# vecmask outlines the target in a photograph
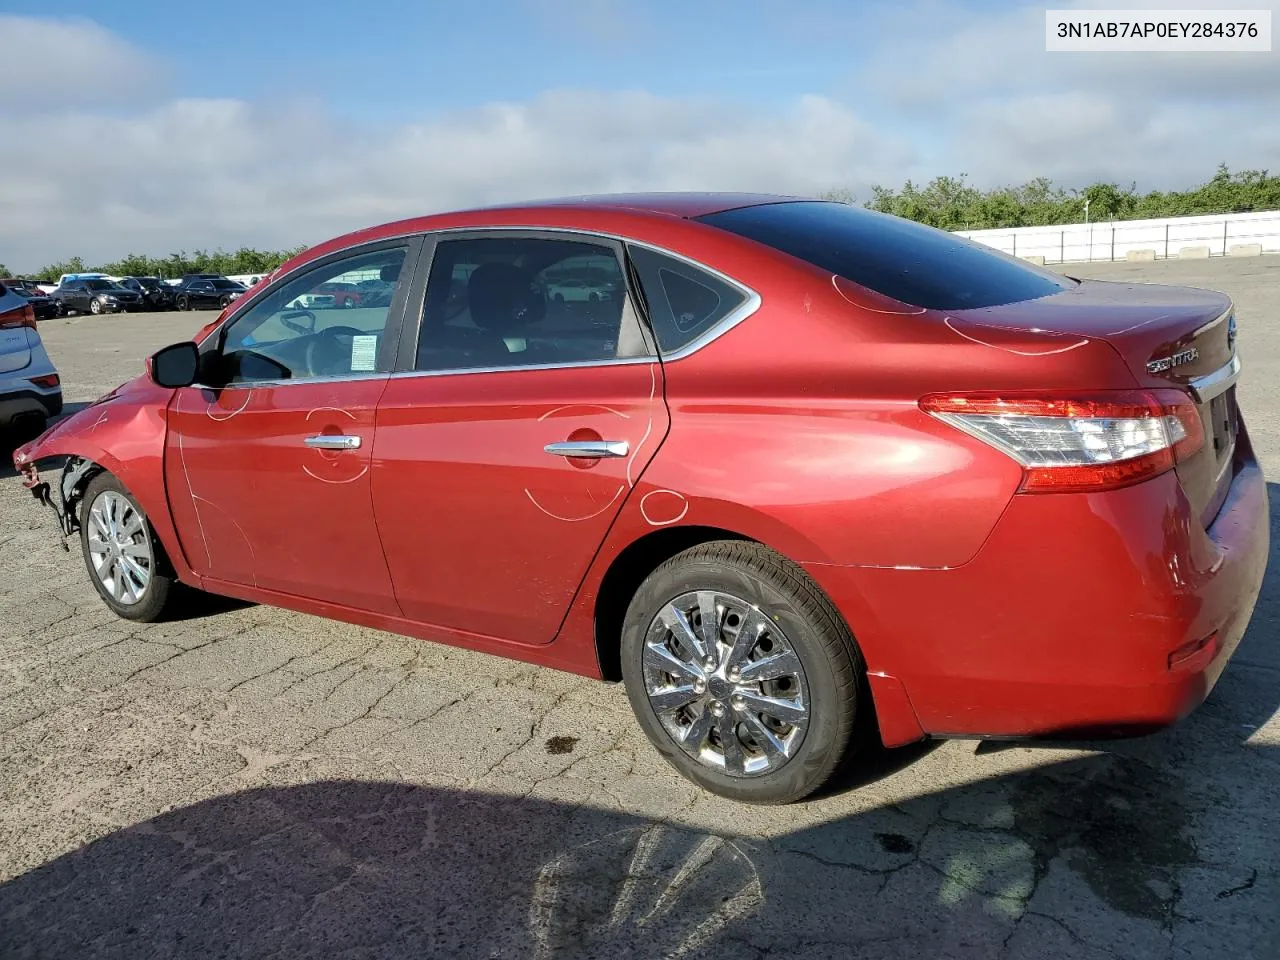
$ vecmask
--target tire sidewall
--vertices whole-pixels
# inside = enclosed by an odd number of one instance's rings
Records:
[[[642,728],[659,752],[686,777],[717,794],[750,803],[785,803],[811,793],[827,779],[846,748],[855,704],[852,697],[842,696],[837,679],[842,665],[833,662],[818,634],[822,626],[806,615],[792,591],[728,559],[697,558],[660,568],[641,585],[628,608],[621,639],[622,666],[628,698]],[[802,664],[809,693],[810,723],[798,752],[778,771],[753,777],[735,778],[717,772],[692,759],[672,740],[648,700],[641,661],[648,625],[663,606],[680,595],[702,589],[722,590],[757,605],[786,635]]]

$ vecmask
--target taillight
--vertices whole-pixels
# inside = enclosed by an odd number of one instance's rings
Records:
[[[38,329],[33,306],[28,304],[20,308],[0,314],[0,328],[12,329],[22,327],[29,327],[34,330]]]
[[[53,374],[45,375],[29,378],[29,382],[44,388],[51,388],[59,386],[60,380],[57,373]]]
[[[922,409],[941,420],[997,448],[1024,466],[1023,492],[1085,492],[1124,487],[1163,473],[1201,449],[1205,436],[1198,412],[1187,393],[1170,390],[1100,392],[1067,396],[1002,394],[992,393],[926,396],[919,402]]]

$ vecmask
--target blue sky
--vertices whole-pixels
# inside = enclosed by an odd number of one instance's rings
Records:
[[[1102,179],[1149,188],[1188,187],[1208,177],[1220,161],[1236,167],[1280,169],[1280,124],[1259,122],[1280,109],[1280,58],[1276,55],[1081,55],[1044,52],[1044,4],[1011,0],[789,0],[649,0],[493,0],[483,3],[223,2],[193,16],[156,0],[8,3],[0,19],[0,122],[17,123],[28,135],[8,147],[0,189],[0,263],[24,270],[76,254],[92,259],[202,247],[312,243],[352,228],[421,212],[555,194],[642,189],[743,189],[802,194],[842,188],[865,201],[873,186],[964,173],[981,186],[1017,183],[1042,175],[1073,187]],[[1163,6],[1173,0],[1055,0],[1054,7]],[[1280,0],[1252,1],[1275,10]]]
[[[890,42],[905,57],[911,55],[911,31],[902,29],[901,4],[890,2],[818,2],[795,6],[762,0],[622,3],[611,0],[490,0],[465,13],[466,4],[386,0],[373,6],[323,0],[314,3],[225,1],[191,27],[187,17],[175,15],[172,2],[107,0],[96,3],[58,3],[58,17],[83,17],[116,31],[142,49],[167,60],[168,93],[189,97],[234,97],[252,101],[292,97],[317,99],[339,113],[362,120],[419,118],[496,101],[521,101],[538,92],[558,89],[641,90],[661,96],[730,98],[772,105],[799,95],[817,93],[859,100],[869,115],[879,114],[876,97],[860,91],[859,64]],[[935,17],[964,19],[1014,4],[982,0],[961,5],[937,3]],[[48,16],[48,4],[20,2],[9,10],[35,17]]]
[[[586,0],[495,0],[474,5],[393,0],[367,5],[321,0],[314,3],[223,1],[192,23],[169,1],[57,3],[58,16],[88,18],[119,32],[145,50],[174,54],[174,91],[180,95],[261,98],[299,90],[357,111],[445,110],[502,99],[523,99],[533,92],[555,88],[636,89],[667,95],[727,95],[765,100],[803,93],[848,91],[862,56],[878,48],[877,35],[900,3],[864,2],[790,4],[760,0],[654,1],[632,4]],[[47,17],[48,3],[9,3],[9,12]],[[992,2],[963,4],[967,18],[1014,4]],[[907,40],[896,30],[895,44]]]

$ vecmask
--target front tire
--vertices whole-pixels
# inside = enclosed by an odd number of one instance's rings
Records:
[[[719,795],[747,803],[780,804],[799,800],[824,786],[850,752],[858,710],[868,709],[859,696],[865,666],[855,641],[827,598],[799,568],[760,544],[721,540],[691,548],[661,564],[643,583],[629,605],[622,633],[622,668],[628,696],[642,728],[659,752],[688,779]]]
[[[155,622],[162,619],[169,608],[178,584],[162,545],[155,536],[142,509],[116,477],[104,471],[90,481],[81,503],[80,534],[83,556],[91,581],[106,604],[120,617],[138,622]]]
[[[89,308],[89,312],[94,315],[99,315],[102,311],[102,304],[96,299],[90,300]]]

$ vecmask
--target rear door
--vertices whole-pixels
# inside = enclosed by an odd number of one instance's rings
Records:
[[[81,280],[73,280],[66,284],[63,295],[64,306],[69,309],[82,312],[87,312],[89,299],[85,282]]]
[[[611,523],[665,436],[668,424],[660,367],[652,342],[626,292],[620,246],[607,239],[539,232],[496,231],[448,236],[423,255],[431,260],[418,337],[408,342],[407,370],[393,375],[379,406],[372,470],[373,501],[397,599],[406,617],[450,629],[529,643],[551,642]],[[595,301],[554,298],[549,277],[616,282],[620,297]]]

